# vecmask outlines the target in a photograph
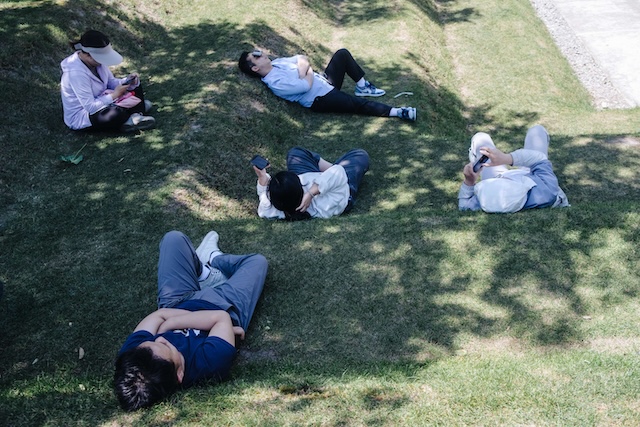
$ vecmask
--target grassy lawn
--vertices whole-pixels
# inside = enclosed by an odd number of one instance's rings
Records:
[[[228,425],[417,426],[495,425],[636,426],[640,417],[640,251],[639,110],[597,111],[526,0],[220,0],[98,0],[0,1],[0,124],[0,279],[6,283],[0,306],[0,424],[11,426]],[[158,242],[172,228],[185,232],[197,244],[210,228],[220,232],[222,250],[233,253],[262,252],[271,263],[265,289],[228,383],[192,388],[151,409],[127,415],[119,410],[111,389],[113,361],[121,344],[142,317],[155,309]],[[66,43],[90,27],[103,30],[126,60],[115,74],[139,71],[159,127],[137,135],[76,134],[64,126],[59,95],[60,61],[70,53]],[[276,98],[260,82],[239,74],[236,61],[241,51],[257,45],[279,57],[305,52],[320,70],[336,49],[347,46],[368,72],[369,79],[388,92],[382,102],[418,107],[417,124],[388,119],[316,114]],[[550,158],[573,207],[497,215],[457,212],[457,194],[471,134],[487,130],[503,150],[520,148],[527,128],[539,122],[551,132]],[[331,161],[352,147],[366,148],[372,160],[353,213],[332,219],[294,223],[263,221],[256,216],[255,176],[247,161],[257,152],[269,158],[275,172],[283,168],[285,152],[295,144],[311,148]],[[75,153],[85,145],[79,165],[60,162],[60,156]],[[392,97],[407,90],[414,96]]]

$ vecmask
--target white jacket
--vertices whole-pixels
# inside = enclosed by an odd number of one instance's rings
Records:
[[[112,103],[114,99],[108,94],[104,95],[104,91],[108,89],[114,89],[127,78],[116,79],[108,67],[100,65],[96,68],[100,78],[96,77],[80,59],[77,52],[61,61],[62,74],[61,81],[61,95],[64,114],[64,121],[67,126],[74,130],[82,129],[91,126],[89,116],[99,111]]]
[[[311,172],[298,175],[305,192],[314,184],[318,184],[320,194],[313,198],[307,212],[314,218],[328,218],[341,214],[347,206],[350,194],[348,180],[345,169],[340,165],[334,165],[323,172]],[[279,219],[285,219],[285,213],[277,209],[272,205],[267,193],[268,186],[263,186],[257,183],[257,193],[259,197],[258,215],[262,218]]]

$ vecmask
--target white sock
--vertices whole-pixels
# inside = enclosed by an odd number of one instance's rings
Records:
[[[198,277],[198,281],[202,281],[206,279],[209,275],[211,270],[210,269],[207,265],[203,265],[202,268],[202,272],[199,278]]]
[[[389,117],[397,117],[400,115],[401,109],[402,108],[398,108],[394,107],[390,109]]]
[[[363,76],[356,84],[359,88],[364,88],[366,85],[367,81],[366,81]]]

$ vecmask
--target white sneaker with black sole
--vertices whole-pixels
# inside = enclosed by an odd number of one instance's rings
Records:
[[[140,130],[144,130],[153,128],[156,124],[155,119],[151,116],[145,116],[139,113],[133,113],[125,123],[121,127],[121,131],[126,132],[132,132]]]

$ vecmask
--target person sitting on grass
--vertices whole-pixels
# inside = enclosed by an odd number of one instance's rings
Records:
[[[358,189],[364,175],[369,167],[369,155],[364,149],[353,149],[342,156],[333,164],[322,158],[319,154],[300,147],[293,147],[287,154],[287,171],[278,172],[273,178],[263,169],[252,166],[258,178],[257,191],[259,199],[258,214],[261,218],[296,220],[315,218],[327,218],[349,212],[354,206]]]
[[[463,168],[464,179],[458,195],[460,210],[481,210],[491,213],[511,213],[526,209],[570,206],[564,192],[559,186],[558,179],[554,173],[548,157],[549,135],[543,126],[537,125],[530,128],[526,135],[523,148],[507,154],[496,148],[489,134],[479,132],[472,137],[469,153],[470,162]],[[485,155],[488,162],[483,164],[479,172],[474,172],[473,165]],[[510,170],[506,165],[518,167]],[[482,180],[476,184],[477,179],[481,175]]]
[[[260,50],[242,53],[239,59],[239,69],[249,76],[258,77],[278,96],[292,102],[297,102],[315,112],[345,113],[384,117],[396,117],[415,122],[418,113],[414,107],[403,107],[395,108],[382,103],[362,99],[366,97],[378,97],[384,95],[385,91],[377,88],[364,78],[365,73],[347,49],[340,49],[332,57],[323,74],[314,72],[307,57],[300,55],[272,60]],[[355,96],[340,91],[346,74],[356,83]]]
[[[210,231],[196,251],[187,236],[177,231],[170,231],[161,240],[158,268],[158,310],[148,315],[140,322],[119,351],[115,364],[114,387],[116,395],[122,408],[129,411],[150,406],[174,393],[180,387],[188,387],[204,379],[222,380],[227,378],[236,352],[235,337],[243,339],[263,288],[268,266],[267,260],[261,254],[235,255],[222,253],[218,246],[218,233]]]
[[[109,68],[122,62],[122,56],[113,49],[107,36],[98,31],[90,30],[83,34],[79,40],[70,42],[71,47],[76,51],[61,62],[62,73],[61,82],[61,94],[65,124],[72,130],[115,131],[131,132],[155,127],[155,118],[143,114],[151,109],[152,103],[144,98],[138,75],[134,73],[124,78],[115,78]]]

